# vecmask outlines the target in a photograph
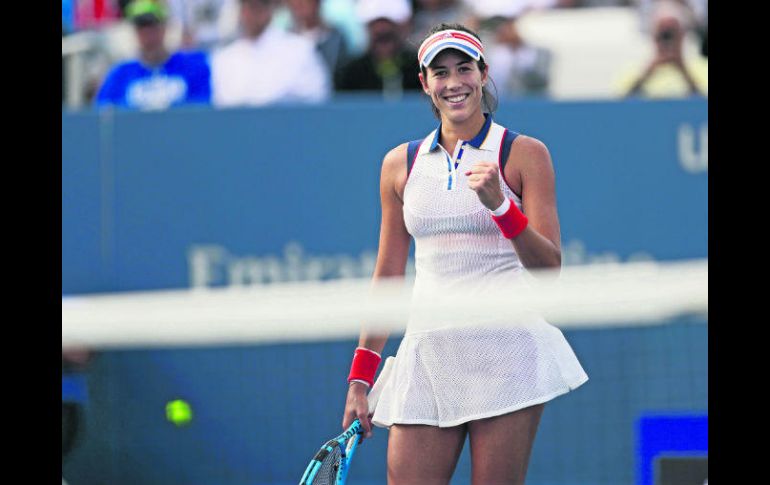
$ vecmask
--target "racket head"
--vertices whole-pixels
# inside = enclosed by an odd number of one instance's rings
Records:
[[[364,429],[357,418],[342,434],[335,438],[326,442],[319,450],[310,462],[301,480],[299,485],[340,485],[345,483],[348,467]]]

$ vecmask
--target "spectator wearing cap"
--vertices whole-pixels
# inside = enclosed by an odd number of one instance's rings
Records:
[[[206,54],[202,52],[189,51],[170,53],[165,44],[166,24],[167,14],[165,8],[159,3],[149,0],[135,0],[126,6],[125,14],[134,25],[139,47],[139,55],[137,59],[119,63],[109,71],[97,94],[95,102],[98,107],[114,106],[132,109],[149,110],[160,110],[175,106],[187,104],[209,104],[211,97],[211,76]]]
[[[247,106],[261,106],[282,103],[319,103],[329,99],[331,92],[331,77],[321,56],[312,42],[299,35],[284,30],[271,24],[277,0],[240,0],[239,17],[242,31],[240,37],[214,53],[212,59],[213,105],[220,107]]]
[[[350,61],[339,70],[335,78],[335,90],[340,91],[374,91],[382,93],[386,98],[399,98],[405,90],[418,92],[422,90],[419,78],[419,69],[415,60],[418,54],[405,42],[407,26],[411,18],[411,5],[405,0],[360,0],[357,6],[357,12],[361,21],[366,25],[368,36],[367,50],[360,56]]]

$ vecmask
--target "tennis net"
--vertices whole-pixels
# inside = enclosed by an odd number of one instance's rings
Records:
[[[64,473],[70,483],[139,483],[272,484],[295,483],[321,442],[339,433],[350,361],[362,323],[372,330],[392,333],[382,356],[395,355],[409,312],[415,310],[408,281],[382,281],[374,288],[367,279],[250,287],[69,296],[62,299],[62,352],[88,348],[93,355],[85,371],[88,398],[82,399],[85,419],[81,439],[65,462]],[[590,379],[585,385],[547,404],[533,449],[527,483],[537,485],[682,483],[682,477],[699,477],[707,470],[708,332],[708,263],[701,260],[661,263],[609,264],[565,267],[559,275],[539,271],[517,288],[496,288],[485,292],[483,311],[512,318],[537,312],[562,330]],[[386,483],[387,431],[379,428],[357,453],[348,478],[351,484]],[[472,307],[457,293],[445,292],[422,302],[420,310],[462,322],[479,316],[479,306]],[[467,445],[459,461],[453,483],[469,483],[470,460]]]

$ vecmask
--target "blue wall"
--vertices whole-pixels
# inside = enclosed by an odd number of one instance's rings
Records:
[[[68,294],[236,284],[370,275],[376,253],[379,222],[378,178],[381,159],[393,145],[427,134],[436,123],[422,99],[386,104],[364,100],[341,101],[327,106],[229,110],[183,109],[159,113],[63,113],[62,122],[62,293]],[[86,435],[63,469],[71,484],[224,484],[295,483],[320,442],[338,432],[353,340],[338,342],[201,349],[112,351],[97,355],[90,368]],[[502,124],[545,141],[554,161],[565,264],[648,258],[664,260],[707,257],[707,102],[701,101],[590,103],[526,102],[502,104],[495,118]],[[651,411],[707,412],[707,325],[682,320],[666,326],[605,330],[573,330],[565,333],[591,378],[589,384],[547,405],[533,454],[528,484],[633,484],[636,464],[635,419]],[[384,483],[387,431],[377,430],[373,439],[362,447],[351,472],[351,483]],[[190,427],[177,428],[165,420],[164,403],[179,397],[191,402],[195,415]],[[467,483],[469,465],[467,449],[458,466],[456,483]],[[384,353],[394,354],[398,339],[391,339]]]
[[[203,246],[215,246],[222,256],[207,258],[209,286],[232,283],[227,265],[246,258],[275,258],[277,269],[262,281],[312,277],[286,268],[298,258],[300,267],[319,257],[326,268],[319,277],[334,277],[341,271],[366,276],[367,257],[376,252],[379,226],[378,178],[382,157],[396,144],[425,135],[436,125],[425,102],[417,100],[402,103],[342,102],[327,106],[216,111],[192,109],[158,113],[64,114],[62,134],[62,293],[77,293],[189,287],[193,283],[188,258]],[[625,260],[646,255],[662,260],[707,256],[707,171],[687,171],[688,149],[697,156],[708,151],[700,136],[687,138],[687,130],[707,129],[707,104],[701,101],[597,103],[553,103],[535,101],[501,105],[495,119],[512,129],[542,139],[550,149],[557,176],[557,197],[567,263],[602,257]],[[341,256],[353,257],[356,264],[343,264]]]

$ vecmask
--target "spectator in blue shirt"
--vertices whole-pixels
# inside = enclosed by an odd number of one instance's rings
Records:
[[[101,107],[109,105],[133,109],[148,110],[160,110],[184,104],[210,104],[211,96],[211,82],[210,69],[207,56],[204,52],[188,51],[169,52],[165,45],[167,11],[162,5],[151,0],[134,0],[126,8],[126,16],[133,22],[140,50],[138,59],[122,62],[112,68],[108,73],[96,97],[96,105]]]

